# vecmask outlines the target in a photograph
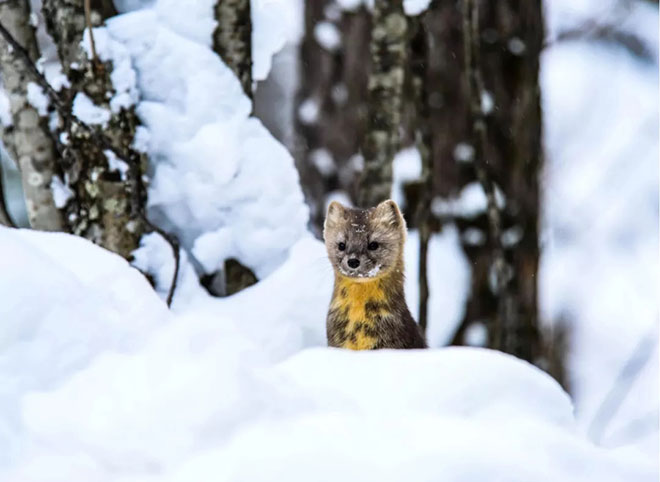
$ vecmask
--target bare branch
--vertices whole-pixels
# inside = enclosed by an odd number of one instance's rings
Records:
[[[180,268],[180,245],[177,237],[174,235],[165,231],[148,220],[144,213],[140,213],[142,219],[146,226],[164,238],[170,245],[172,250],[175,263],[174,271],[170,286],[166,300],[167,306],[170,308],[177,285],[178,276]]]
[[[658,337],[655,325],[651,331],[643,336],[634,349],[630,357],[621,369],[612,386],[599,407],[589,427],[588,432],[590,439],[596,443],[599,443],[609,424],[621,406],[643,369],[648,363],[658,344]]]
[[[84,6],[85,20],[87,28],[89,32],[90,38],[90,42],[92,57],[92,63],[96,70],[102,68],[102,64],[100,61],[96,51],[95,41],[93,32],[93,28],[91,16],[91,0],[84,0]]]

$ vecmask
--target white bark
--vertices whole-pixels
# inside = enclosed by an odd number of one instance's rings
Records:
[[[69,187],[76,195],[68,207],[68,217],[72,232],[106,248],[128,259],[136,248],[145,229],[144,220],[140,214],[145,200],[141,182],[141,171],[147,160],[131,148],[138,122],[133,106],[115,112],[110,109],[109,100],[114,93],[111,77],[113,66],[111,61],[91,60],[80,46],[86,26],[84,5],[83,0],[44,0],[43,7],[47,30],[55,42],[64,72],[68,76],[70,87],[63,93],[70,111],[77,94],[83,93],[95,106],[105,109],[109,114],[108,124],[102,128],[102,133],[130,168],[125,178],[110,170],[105,147],[100,145],[92,130],[68,126],[64,123],[59,128],[69,136],[63,155],[67,168]],[[90,13],[94,25],[101,23],[104,11],[111,13],[111,1],[94,2],[95,9]]]
[[[0,38],[0,64],[4,89],[9,100],[12,124],[3,126],[2,139],[7,150],[17,163],[21,173],[29,221],[31,226],[36,229],[56,231],[64,229],[62,215],[55,205],[50,186],[56,168],[57,152],[46,120],[27,100],[27,85],[31,79],[25,67],[24,61],[16,57],[4,40]],[[14,37],[30,54],[32,60],[36,61],[39,55],[33,27],[29,23],[30,13],[28,1],[9,0],[0,3],[0,21]]]

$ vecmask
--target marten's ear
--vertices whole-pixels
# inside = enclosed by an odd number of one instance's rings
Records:
[[[402,228],[405,229],[405,221],[396,203],[392,200],[386,200],[377,205],[372,214],[372,219],[376,222],[384,225],[390,227]]]
[[[329,205],[326,217],[324,224],[324,237],[328,229],[332,229],[337,226],[340,221],[345,218],[346,209],[343,205],[336,201],[332,201]]]

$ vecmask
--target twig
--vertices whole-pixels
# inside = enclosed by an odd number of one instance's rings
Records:
[[[645,334],[640,340],[634,349],[632,355],[622,367],[611,388],[600,405],[588,429],[589,438],[596,443],[599,443],[607,427],[629,393],[635,381],[641,373],[643,369],[649,361],[657,345],[658,341],[657,332],[654,326],[650,333]]]
[[[37,82],[45,91],[59,112],[65,112],[65,107],[59,95],[52,87],[43,75],[32,61],[29,54],[25,48],[17,42],[10,32],[0,22],[0,34],[12,48],[14,53],[23,60],[29,72],[31,72]]]
[[[180,268],[180,254],[178,238],[174,235],[165,231],[148,220],[145,214],[141,211],[140,216],[144,223],[152,230],[160,235],[169,243],[173,253],[175,263],[173,275],[166,300],[167,306],[170,308],[177,285],[178,276]]]
[[[175,260],[175,271],[168,294],[167,302],[170,307],[176,287],[180,263],[179,244],[178,239],[172,234],[166,232],[149,221],[144,213],[141,202],[142,190],[142,184],[140,180],[140,155],[129,146],[125,152],[115,147],[106,135],[92,128],[80,120],[71,112],[67,109],[59,94],[53,89],[44,76],[35,66],[25,48],[18,43],[7,29],[0,22],[0,34],[14,50],[18,57],[24,62],[36,81],[44,90],[60,115],[67,125],[69,130],[75,127],[82,129],[104,149],[110,150],[119,158],[127,160],[131,170],[134,184],[133,188],[134,200],[133,205],[134,213],[138,215],[148,227],[162,236],[170,245],[173,251]]]
[[[96,51],[95,41],[93,33],[93,29],[91,17],[91,0],[84,0],[84,6],[85,20],[87,28],[89,32],[92,57],[92,64],[97,71],[102,70],[102,64],[100,61]]]

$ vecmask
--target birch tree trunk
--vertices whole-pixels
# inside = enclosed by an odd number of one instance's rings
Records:
[[[214,13],[218,24],[213,35],[213,49],[233,71],[240,81],[244,91],[249,97],[253,98],[252,85],[252,43],[251,39],[252,31],[250,0],[218,0],[215,5]]]
[[[361,207],[373,206],[390,197],[392,181],[392,160],[399,147],[399,129],[401,125],[402,97],[405,74],[407,43],[407,20],[402,8],[402,0],[375,0],[374,5],[370,45],[371,65],[368,86],[368,125],[362,151],[364,159],[364,170],[360,181],[357,199]]]
[[[87,130],[78,128],[70,119],[60,119],[60,130],[69,136],[62,148],[68,183],[75,195],[67,205],[67,218],[74,233],[84,237],[126,258],[130,258],[132,251],[137,248],[142,234],[145,230],[145,221],[140,215],[145,201],[141,175],[146,164],[145,155],[129,160],[136,128],[139,122],[132,106],[114,111],[110,108],[109,100],[115,92],[111,81],[112,61],[103,62],[99,59],[90,59],[80,46],[86,26],[85,12],[83,0],[43,0],[43,10],[48,31],[55,42],[62,65],[71,85],[63,95],[71,113],[74,99],[87,96],[95,106],[106,110],[109,114],[109,121],[102,128],[103,134],[109,138],[116,152],[125,153],[127,158],[119,159],[130,167],[122,173],[111,169],[109,163],[113,153],[101,146]],[[112,13],[112,2],[95,2],[90,14],[93,25],[99,25],[103,19],[99,12]]]
[[[11,125],[3,125],[2,140],[7,150],[16,162],[20,170],[29,221],[32,228],[41,230],[58,231],[65,229],[62,213],[55,205],[51,189],[51,183],[57,170],[58,153],[48,126],[47,112],[39,112],[28,100],[28,88],[33,87],[37,92],[41,90],[34,84],[30,84],[31,78],[22,59],[18,58],[4,39],[0,38],[0,68],[2,72],[2,83],[10,102]],[[0,22],[28,52],[32,61],[36,62],[39,57],[38,48],[33,27],[30,23],[30,9],[28,0],[8,0],[0,3]]]

